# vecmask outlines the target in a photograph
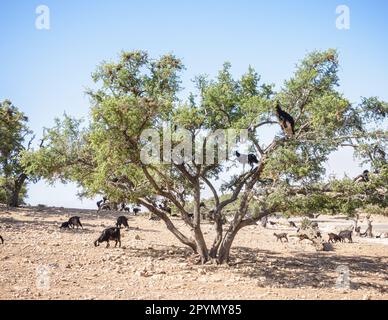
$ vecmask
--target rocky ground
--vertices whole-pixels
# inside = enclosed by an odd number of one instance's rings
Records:
[[[355,238],[353,243],[339,243],[334,245],[334,251],[317,253],[308,241],[301,242],[293,236],[296,230],[288,227],[286,220],[271,218],[278,224],[264,229],[260,226],[247,227],[241,231],[235,241],[232,253],[233,257],[230,266],[196,265],[194,256],[169,233],[162,222],[149,220],[146,216],[129,217],[130,230],[122,230],[122,248],[94,247],[93,243],[103,228],[113,225],[116,217],[121,213],[102,213],[97,215],[95,211],[52,208],[28,208],[13,210],[0,209],[0,233],[6,242],[0,246],[0,299],[388,299],[388,239],[376,239],[370,240]],[[351,224],[351,221],[330,217],[319,217],[318,221],[327,239],[326,232]],[[59,231],[59,224],[73,215],[80,215],[85,230]],[[290,235],[288,243],[276,242],[273,232],[286,232]],[[388,218],[374,217],[375,225],[382,230],[388,225]],[[211,223],[204,223],[203,228],[210,244],[213,229]],[[349,269],[350,288],[335,288],[340,278],[346,287],[346,273]],[[175,218],[174,223],[187,232],[182,222]]]

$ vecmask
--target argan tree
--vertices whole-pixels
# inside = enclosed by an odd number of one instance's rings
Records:
[[[0,102],[0,202],[4,202],[11,207],[16,207],[21,204],[26,196],[26,182],[28,178],[21,164],[21,154],[30,147],[33,138],[32,134],[27,125],[29,119],[8,100]]]
[[[219,263],[228,263],[233,241],[240,230],[277,211],[298,212],[324,209],[339,207],[350,200],[344,194],[347,189],[335,190],[323,181],[325,163],[331,153],[346,144],[352,144],[363,157],[374,143],[382,148],[388,132],[368,126],[368,115],[378,122],[384,119],[388,105],[375,98],[365,99],[358,105],[353,105],[336,90],[338,85],[338,54],[333,50],[310,53],[298,66],[294,75],[275,93],[273,85],[263,83],[252,67],[239,80],[232,77],[230,64],[226,63],[215,79],[199,76],[196,80],[197,92],[190,95],[186,101],[177,98],[180,88],[180,72],[184,69],[181,61],[172,55],[166,55],[155,61],[144,51],[123,52],[118,62],[103,62],[92,77],[100,89],[88,92],[91,98],[90,122],[84,125],[68,116],[46,132],[46,146],[35,152],[27,153],[24,160],[34,175],[50,180],[75,181],[82,187],[84,196],[107,194],[111,200],[138,203],[160,218],[177,238],[199,255],[201,264],[210,260]],[[221,138],[215,145],[211,134],[220,129],[247,129],[248,144],[257,156],[258,162],[255,167],[239,174],[231,174],[223,189],[229,191],[222,196],[215,183],[222,175],[228,176],[234,159],[233,139],[226,139],[226,156],[222,157]],[[204,199],[205,188],[213,195],[214,242],[206,243],[201,227],[201,203]],[[295,119],[295,135],[287,136],[282,132],[275,114],[275,106],[278,102]],[[167,200],[191,231],[188,235],[178,229],[167,212],[158,205],[159,200]],[[144,161],[144,152],[150,146],[168,159],[174,151],[172,161]],[[200,149],[205,156],[199,160],[191,152],[188,156],[184,147],[191,144],[196,152]],[[262,138],[263,127],[272,132],[273,140],[266,145]],[[231,222],[225,224],[224,213],[233,206]],[[215,155],[215,162],[208,157],[213,150]],[[147,140],[145,132],[156,133]],[[167,135],[170,145],[162,144]],[[354,203],[355,208],[363,203]],[[376,182],[380,179],[376,173]]]

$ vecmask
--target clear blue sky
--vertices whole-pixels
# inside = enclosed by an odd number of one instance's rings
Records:
[[[236,76],[244,72],[249,64],[255,67],[265,82],[274,82],[278,89],[292,73],[296,62],[308,52],[315,49],[337,48],[340,52],[341,68],[340,74],[341,84],[340,90],[352,101],[357,102],[360,96],[376,95],[388,101],[388,41],[388,1],[335,1],[331,0],[297,1],[278,0],[274,1],[207,1],[203,0],[177,1],[129,1],[20,1],[2,0],[0,6],[0,100],[9,99],[29,116],[32,129],[40,135],[43,127],[51,127],[54,118],[66,112],[77,117],[87,117],[90,105],[84,94],[85,88],[92,85],[90,76],[98,62],[115,58],[121,50],[145,49],[154,57],[170,51],[182,58],[187,68],[183,75],[183,84],[187,91],[192,88],[191,80],[196,74],[205,73],[213,76],[225,61],[231,61]],[[81,203],[76,196],[76,188],[72,185],[49,187],[41,182],[31,186],[29,202],[71,207],[94,207],[94,202],[85,200]],[[328,165],[329,172],[353,175],[360,171],[359,167],[350,165],[352,158],[351,152],[340,152]],[[35,25],[35,8],[42,3],[50,8],[51,30],[36,30]],[[340,30],[336,28],[336,7],[342,3],[350,7],[350,30]]]

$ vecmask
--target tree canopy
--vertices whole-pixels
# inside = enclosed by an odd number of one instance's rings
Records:
[[[28,146],[26,146],[26,138],[31,137],[32,132],[30,130],[27,125],[28,119],[18,108],[13,105],[11,101],[7,100],[0,102],[0,201],[11,206],[17,206],[22,203],[26,195],[26,187],[25,182],[27,177],[21,164],[20,159],[21,154],[25,149],[29,147],[32,140],[28,141]]]
[[[180,59],[170,54],[152,60],[145,51],[122,52],[117,62],[103,62],[93,75],[93,79],[99,86],[99,90],[87,90],[91,100],[90,121],[85,124],[66,115],[53,128],[46,130],[44,146],[35,152],[26,152],[22,160],[30,174],[53,181],[57,180],[78,182],[85,196],[106,195],[112,200],[136,203],[145,207],[163,220],[169,230],[182,242],[198,253],[203,263],[211,259],[221,263],[228,262],[231,244],[239,230],[276,211],[286,212],[290,214],[322,211],[351,213],[369,203],[386,206],[387,165],[385,153],[388,132],[382,129],[386,120],[388,104],[375,97],[364,98],[357,104],[351,103],[338,90],[338,54],[334,49],[309,53],[298,65],[292,77],[276,92],[274,86],[263,82],[257,72],[251,66],[238,80],[232,76],[230,63],[225,63],[214,80],[202,75],[196,78],[196,91],[185,100],[178,98],[181,84],[180,73],[185,69]],[[225,158],[216,150],[218,161],[200,161],[194,156],[182,156],[179,147],[188,141],[198,150],[206,152],[216,147],[210,141],[211,134],[218,129],[246,129],[249,147],[257,155],[258,163],[255,168],[236,175],[231,174],[225,188],[227,195],[221,196],[214,183],[233,163],[234,149],[229,147]],[[369,182],[362,184],[355,183],[350,179],[325,181],[325,164],[330,154],[342,147],[353,147],[356,156],[369,163],[374,171]],[[204,239],[201,229],[201,205],[204,187],[213,195],[215,230],[214,242],[209,246]],[[179,149],[173,161],[144,163],[144,148],[151,143],[143,134],[152,128],[157,136],[152,143],[168,160],[172,150]],[[275,114],[275,106],[278,102],[295,119],[295,135],[289,138],[282,132]],[[165,211],[157,205],[160,200],[167,200],[193,232],[186,236],[178,229]],[[265,144],[262,138],[262,128],[273,128],[272,142]],[[223,212],[233,205],[232,221],[224,228]],[[169,144],[161,144],[166,137]]]

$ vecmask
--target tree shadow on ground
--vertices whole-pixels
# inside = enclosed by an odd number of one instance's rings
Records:
[[[256,280],[258,286],[267,287],[298,288],[308,287],[311,288],[335,288],[337,279],[340,275],[339,267],[344,267],[349,269],[350,284],[350,289],[374,289],[382,293],[388,293],[388,280],[387,257],[357,256],[340,256],[333,253],[297,253],[292,256],[265,250],[254,249],[243,247],[235,247],[232,251],[233,257],[230,264],[235,272]]]
[[[183,247],[158,245],[153,244],[146,248],[126,247],[126,255],[130,257],[143,258],[150,258],[161,260],[175,260],[174,263],[177,263],[177,259],[181,258],[184,259],[188,259],[193,258],[193,252],[191,249]]]

